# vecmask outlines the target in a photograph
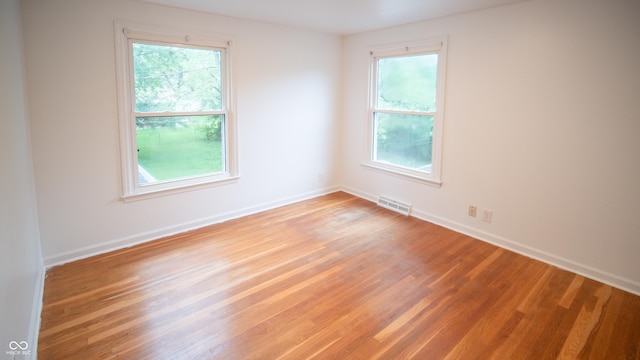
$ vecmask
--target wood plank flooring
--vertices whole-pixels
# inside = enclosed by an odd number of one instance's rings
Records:
[[[390,212],[364,200],[341,192],[53,268],[47,272],[38,355],[40,359],[455,359],[640,359],[640,297],[422,221]]]

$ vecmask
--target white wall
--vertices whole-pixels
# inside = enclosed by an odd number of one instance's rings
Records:
[[[75,0],[24,0],[23,6],[26,58],[38,206],[45,264],[51,265],[116,247],[123,246],[322,193],[338,185],[337,160],[340,109],[341,37],[126,0],[97,1]],[[130,203],[121,202],[114,44],[114,19],[155,26],[162,25],[185,32],[194,31],[205,34],[230,36],[233,40],[239,150],[240,179],[238,183]]]
[[[42,293],[43,269],[39,237],[28,123],[25,94],[22,37],[19,0],[0,1],[0,84],[0,355],[3,359],[10,350],[9,343],[14,340],[19,343],[26,341],[30,347],[25,351],[31,351],[34,359],[40,312],[39,314]],[[24,358],[21,352],[19,356]]]
[[[517,4],[350,36],[344,40],[344,101],[345,145],[343,169],[346,188],[354,193],[371,198],[383,194],[414,204],[416,215],[478,237],[619,286],[640,293],[640,153],[640,116],[638,110],[640,95],[640,3],[636,0],[534,0]],[[425,38],[447,34],[449,38],[443,160],[443,187],[436,188],[370,171],[360,165],[365,156],[368,48],[374,45]],[[471,204],[494,211],[491,224],[467,216],[467,207]]]

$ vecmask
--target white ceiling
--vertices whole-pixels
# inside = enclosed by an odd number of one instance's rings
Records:
[[[142,0],[144,1],[242,18],[303,28],[337,34],[349,34],[466,12],[519,2],[527,0]]]

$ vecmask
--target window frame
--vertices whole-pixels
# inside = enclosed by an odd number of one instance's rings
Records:
[[[441,175],[442,161],[442,144],[444,120],[444,104],[446,68],[447,37],[436,38],[406,43],[399,43],[373,48],[369,50],[369,87],[366,146],[366,160],[361,164],[367,168],[383,173],[439,187],[442,185]],[[380,109],[376,108],[378,87],[378,59],[385,58],[403,57],[422,54],[438,54],[437,66],[435,111],[427,111],[429,112]],[[385,162],[375,160],[375,139],[376,135],[375,122],[376,113],[407,114],[426,116],[431,115],[434,119],[432,143],[432,157],[431,172],[429,173]]]
[[[231,40],[206,36],[199,34],[180,34],[164,28],[159,28],[115,21],[116,69],[118,97],[118,107],[122,188],[121,199],[126,202],[139,200],[235,182],[239,179],[237,155],[236,126],[231,63],[232,53]],[[188,115],[206,115],[215,114],[224,116],[223,133],[224,168],[222,172],[156,182],[151,184],[140,185],[138,179],[138,162],[136,132],[136,116],[141,114],[136,111],[135,105],[133,57],[132,46],[133,42],[191,48],[211,49],[221,51],[222,87],[222,110],[192,112]],[[145,116],[158,115],[184,115],[185,112],[176,111],[163,113],[144,113]]]

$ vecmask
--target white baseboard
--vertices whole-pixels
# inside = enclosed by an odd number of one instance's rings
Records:
[[[41,266],[37,275],[37,279],[35,285],[34,293],[31,310],[32,310],[29,328],[28,340],[30,355],[26,355],[26,359],[37,359],[37,352],[39,333],[41,322],[41,316],[43,305],[44,284],[46,273],[45,267]]]
[[[156,229],[152,231],[141,233],[126,237],[109,241],[99,244],[61,253],[44,258],[44,265],[47,268],[105,253],[116,250],[133,246],[161,238],[215,224],[268,210],[328,194],[340,190],[339,186],[334,186],[290,197],[224,213],[172,226]]]
[[[606,284],[640,296],[640,283],[629,279],[558,256],[514,241],[500,236],[476,229],[467,225],[436,216],[427,212],[413,208],[410,215],[415,217],[444,227],[480,240],[514,252],[580,275]],[[355,196],[371,201],[375,203],[377,199],[377,195],[366,193],[350,187],[343,187],[342,190]]]

